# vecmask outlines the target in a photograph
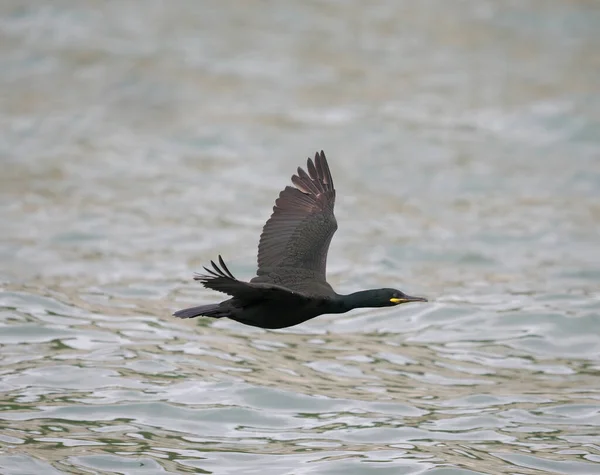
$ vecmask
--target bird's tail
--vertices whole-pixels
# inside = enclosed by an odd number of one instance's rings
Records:
[[[221,307],[220,304],[212,304],[206,305],[198,306],[180,310],[172,314],[176,317],[184,319],[197,317],[198,316],[204,316],[216,318],[219,318],[228,316],[228,312]]]

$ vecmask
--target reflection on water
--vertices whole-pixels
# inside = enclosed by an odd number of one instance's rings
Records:
[[[598,53],[600,14],[594,2],[582,0],[464,1],[289,2],[249,1],[232,8],[224,2],[120,2],[64,2],[51,4],[5,0],[0,7],[0,157],[3,163],[0,185],[0,316],[1,374],[0,471],[9,475],[71,473],[270,473],[593,474],[599,472],[600,268],[600,206]],[[171,310],[219,298],[191,282],[191,273],[221,252],[239,277],[252,277],[258,235],[279,190],[304,158],[322,148],[327,152],[338,190],[337,213],[340,228],[331,245],[329,279],[342,292],[386,284],[433,299],[430,304],[326,316],[283,331],[265,331],[225,321],[171,319]]]

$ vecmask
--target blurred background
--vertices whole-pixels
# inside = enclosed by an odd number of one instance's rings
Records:
[[[596,0],[512,0],[182,1],[4,0],[0,4],[0,392],[0,473],[11,475],[74,473],[365,474],[600,474],[600,8]],[[173,319],[172,310],[222,299],[191,280],[192,273],[221,253],[239,279],[253,277],[258,236],[278,194],[297,167],[320,148],[326,151],[336,185],[339,229],[330,249],[328,278],[339,293],[386,285],[431,298],[431,303],[324,316],[284,331],[264,331],[228,321]]]

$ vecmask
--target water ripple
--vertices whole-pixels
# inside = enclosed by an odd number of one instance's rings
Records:
[[[594,474],[599,472],[600,392],[600,298],[598,126],[598,12],[585,0],[464,1],[450,7],[444,0],[361,3],[249,2],[233,10],[214,0],[204,4],[148,2],[141,16],[137,2],[64,2],[54,5],[8,0],[0,6],[1,107],[0,242],[0,472],[10,475],[75,473],[364,474]],[[430,304],[324,316],[288,330],[267,331],[226,321],[172,319],[171,310],[220,298],[190,281],[191,273],[221,252],[241,278],[253,275],[258,234],[276,195],[302,157],[322,148],[328,152],[339,192],[336,208],[340,228],[330,251],[328,279],[342,292],[391,285],[430,298]]]

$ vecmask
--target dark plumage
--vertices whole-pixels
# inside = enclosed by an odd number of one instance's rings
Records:
[[[217,263],[211,261],[212,268],[205,267],[206,274],[194,276],[207,288],[224,293],[232,297],[220,303],[200,306],[177,311],[174,315],[180,318],[192,318],[198,316],[218,318],[227,317],[247,325],[275,329],[293,326],[322,314],[341,313],[357,308],[394,306],[405,302],[427,301],[423,298],[408,296],[398,290],[386,288],[362,291],[347,295],[338,295],[326,281],[326,262],[329,245],[338,225],[334,216],[335,190],[325,155],[322,151],[307,161],[307,172],[300,168],[292,178],[293,187],[287,186],[276,200],[272,215],[265,225],[259,241],[257,275],[249,282],[239,281],[233,276],[220,255]]]

